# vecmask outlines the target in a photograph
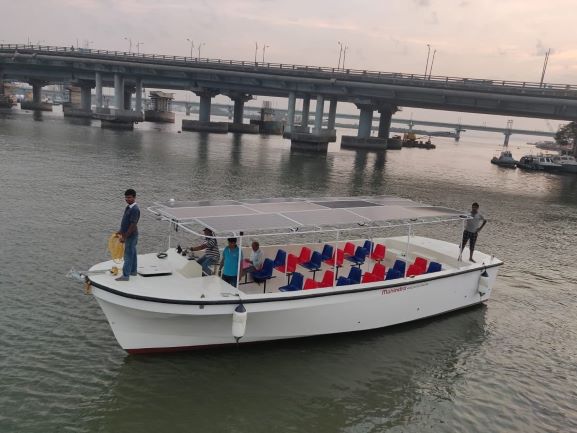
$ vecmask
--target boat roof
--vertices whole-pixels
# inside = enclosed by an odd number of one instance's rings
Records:
[[[380,196],[331,197],[315,198],[282,198],[230,200],[178,201],[172,199],[165,202],[159,202],[149,208],[151,212],[195,234],[201,235],[202,228],[207,227],[219,235],[231,234],[235,235],[267,232],[288,233],[298,231],[335,229],[340,230],[352,229],[366,226],[373,227],[447,221],[469,218],[466,212],[439,206],[431,206],[395,196],[384,195]]]

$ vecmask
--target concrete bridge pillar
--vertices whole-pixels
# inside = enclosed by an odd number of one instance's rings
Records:
[[[100,72],[96,72],[95,75],[95,110],[96,112],[103,107],[103,92],[102,87],[103,89],[102,78],[102,73]]]
[[[318,95],[317,98],[316,103],[315,120],[315,124],[314,133],[316,134],[320,134],[322,129],[322,124],[324,109],[324,98],[322,95]]]
[[[244,103],[252,99],[252,95],[236,92],[231,92],[226,95],[234,101],[233,118],[233,122],[228,124],[228,131],[238,133],[259,133],[260,127],[258,123],[254,123],[246,124],[243,123],[244,115]]]
[[[336,99],[332,99],[331,98],[329,107],[328,120],[327,129],[330,131],[335,130],[336,116],[337,105],[337,101]]]
[[[114,107],[118,110],[123,110],[124,104],[124,78],[118,73],[114,73]]]
[[[209,90],[204,90],[195,92],[193,93],[200,97],[199,118],[199,121],[204,122],[210,122],[211,106],[211,99],[219,93],[217,91]]]
[[[37,80],[33,80],[28,83],[32,86],[33,92],[33,97],[32,101],[25,101],[21,103],[21,108],[25,110],[44,111],[52,111],[52,104],[46,102],[42,102],[41,91],[43,86],[49,83],[43,81]]]
[[[301,121],[301,128],[305,129],[305,131],[308,131],[309,116],[310,110],[310,94],[309,96],[308,94],[303,97]]]
[[[0,108],[11,108],[12,106],[12,102],[11,98],[5,95],[5,89],[3,80],[4,74],[2,69],[0,69]]]
[[[81,110],[88,112],[92,111],[91,110],[91,91],[92,87],[90,83],[83,83],[80,87],[81,91]]]
[[[136,91],[135,98],[135,110],[138,114],[142,113],[142,78],[138,77],[140,78],[136,78],[136,88],[135,93]]]
[[[360,110],[359,125],[356,137],[345,135],[341,137],[341,148],[371,150],[382,151],[387,149],[387,136],[371,137],[373,114],[375,109],[381,108],[381,117],[379,125],[379,131],[388,136],[388,129],[390,126],[390,118],[392,112],[387,105],[377,104],[371,101],[363,101],[355,104]],[[383,112],[385,113],[383,117]]]
[[[195,94],[200,97],[199,116],[199,120],[194,120],[182,119],[182,129],[189,131],[209,132],[218,133],[227,133],[229,130],[229,126],[228,122],[210,122],[211,106],[211,99],[219,93],[217,90],[209,89],[194,90]]]
[[[503,134],[505,135],[503,147],[508,147],[509,141],[512,134],[510,131],[507,131]]]
[[[292,133],[292,132],[294,128],[294,121],[296,101],[296,96],[295,92],[290,92],[289,95],[288,102],[287,119],[287,123],[285,127],[285,133],[288,134]]]
[[[380,114],[378,136],[379,138],[388,139],[389,137],[392,116],[398,109],[396,106],[388,105],[389,104],[381,106],[378,110]]]
[[[358,126],[357,137],[362,138],[366,138],[370,137],[371,133],[372,124],[373,118],[373,114],[375,107],[371,105],[366,105],[357,105],[360,110],[359,124]]]
[[[133,86],[125,86],[124,89],[123,108],[130,111],[132,108],[132,94],[135,93],[135,87]]]

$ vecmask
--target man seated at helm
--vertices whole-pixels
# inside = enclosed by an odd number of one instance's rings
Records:
[[[220,254],[216,238],[214,238],[214,233],[208,228],[204,228],[203,233],[205,234],[205,238],[204,242],[200,245],[196,246],[190,248],[191,251],[196,251],[205,250],[205,254],[196,260],[202,267],[203,275],[213,275],[212,267],[220,262]]]

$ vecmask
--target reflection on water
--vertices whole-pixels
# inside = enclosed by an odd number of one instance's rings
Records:
[[[62,118],[60,113],[42,113],[42,122],[34,122],[32,113],[15,112],[0,115],[0,264],[0,431],[157,432],[169,421],[172,431],[243,432],[263,431],[374,432],[392,431],[477,432],[514,432],[577,431],[576,374],[572,360],[577,358],[575,339],[577,296],[577,251],[574,240],[577,235],[577,176],[503,170],[489,164],[496,143],[464,139],[458,144],[439,138],[436,150],[409,149],[383,152],[338,151],[332,144],[327,155],[291,153],[288,141],[272,136],[177,132],[181,121],[174,125],[137,124],[135,131],[103,131],[97,121],[83,126]],[[466,209],[477,200],[489,222],[478,238],[478,248],[506,261],[487,307],[395,329],[221,351],[135,358],[120,350],[100,309],[77,285],[63,277],[70,268],[83,269],[106,258],[106,239],[117,227],[123,207],[122,192],[128,187],[135,187],[142,207],[170,198],[186,200],[264,197],[395,194],[428,203]],[[166,244],[166,234],[146,212],[140,223],[139,251],[160,251]],[[462,227],[457,225],[416,228],[415,233],[458,242]],[[510,143],[516,156],[532,150],[520,142]]]
[[[264,344],[248,347],[178,355],[127,357],[120,369],[111,392],[96,410],[101,416],[93,422],[102,431],[129,429],[136,425],[146,425],[149,431],[161,430],[166,415],[174,412],[183,414],[173,431],[186,431],[192,423],[198,431],[335,431],[348,425],[371,425],[370,431],[380,431],[422,416],[422,407],[435,412],[438,400],[450,400],[453,388],[461,382],[470,357],[477,353],[485,335],[485,307],[478,307],[440,319],[373,332],[315,338],[299,341]],[[216,418],[206,414],[222,414]]]

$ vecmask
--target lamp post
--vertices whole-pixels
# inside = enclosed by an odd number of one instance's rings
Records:
[[[255,64],[257,63],[257,59],[258,47],[258,42],[255,42],[255,47],[254,60]]]
[[[341,61],[341,57],[343,49],[343,45],[342,42],[338,41],[339,49],[339,53],[338,64],[337,69],[340,69]]]
[[[428,79],[430,80],[432,71],[435,58],[436,52],[436,48],[433,53],[433,54],[429,71]]]
[[[343,71],[345,68],[346,55],[348,48],[349,50],[349,46],[344,46],[343,51],[343,60],[342,65]]]
[[[430,44],[427,44],[428,50],[427,59],[426,63],[425,74],[424,73],[425,78],[427,77],[428,69],[429,60],[430,52],[430,48],[431,48]]]
[[[198,48],[198,58],[200,61],[201,55],[201,47],[205,45],[206,45],[203,41],[201,44],[200,42],[197,48]]]
[[[127,40],[129,43],[129,51],[127,52],[131,53],[132,51],[132,39],[129,37],[124,37],[124,40]]]
[[[193,56],[193,52],[194,44],[192,39],[188,38],[185,39],[189,42],[190,42],[190,57],[192,60]]]
[[[140,46],[144,44],[143,42],[137,42],[136,44],[137,50],[137,54],[140,54]]]
[[[263,45],[262,62],[263,64],[265,61],[265,54],[266,48],[268,48],[271,46],[264,44]]]

